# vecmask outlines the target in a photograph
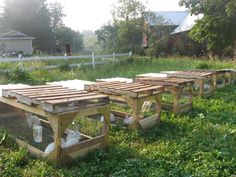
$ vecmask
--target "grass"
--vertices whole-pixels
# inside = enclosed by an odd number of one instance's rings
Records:
[[[168,113],[163,113],[161,124],[147,130],[141,131],[126,131],[118,127],[112,127],[110,133],[110,144],[109,148],[92,152],[85,157],[77,159],[76,162],[67,167],[60,167],[49,162],[40,160],[30,156],[26,150],[17,147],[10,135],[6,135],[5,139],[0,146],[0,176],[107,176],[156,176],[160,177],[173,176],[234,176],[236,173],[236,133],[236,86],[228,86],[223,89],[218,90],[210,99],[194,98],[194,107],[189,113],[179,116]],[[59,70],[45,71],[34,71],[29,74],[32,79],[38,83],[35,84],[62,79],[83,79],[92,80],[103,77],[115,77],[119,76],[132,77],[138,74],[149,72],[155,72],[163,70],[175,70],[195,68],[199,67],[205,61],[182,59],[162,59],[145,61],[139,58],[134,64],[125,63],[97,66],[95,71],[87,67],[78,68],[67,72],[60,73]],[[231,68],[236,66],[230,62],[217,62],[205,62],[212,68]],[[0,143],[4,134],[3,130],[0,134]]]

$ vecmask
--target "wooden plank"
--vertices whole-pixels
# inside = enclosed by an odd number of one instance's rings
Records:
[[[136,89],[138,90],[132,90],[132,92],[138,93],[148,91],[153,91],[158,90],[158,91],[164,87],[161,86],[151,86],[147,88]]]
[[[58,100],[58,101],[60,100],[64,100],[65,98],[69,99],[67,98],[75,98],[87,96],[92,96],[97,94],[95,93],[86,93],[84,94],[71,94],[58,96],[52,97],[46,97],[48,96],[43,97],[35,98],[36,100],[43,101],[54,100]]]
[[[96,138],[86,140],[78,143],[75,145],[64,149],[68,154],[69,152],[69,154],[83,149],[99,143],[103,143],[105,139],[105,136],[107,135],[102,135],[95,137]]]
[[[57,91],[64,90],[68,89],[68,90],[76,90],[74,89],[69,89],[67,87],[53,87],[49,88],[42,88],[28,89],[23,90],[19,91],[14,91],[14,90],[9,92],[13,93],[17,93],[22,94],[26,93],[39,92],[56,91],[55,92]]]
[[[105,95],[99,94],[98,94],[91,96],[87,96],[75,98],[62,99],[58,100],[51,100],[45,101],[45,103],[52,104],[52,105],[64,103],[68,103],[76,101],[82,101],[86,100],[97,99],[102,98],[100,99],[105,98],[109,98]]]
[[[28,96],[28,97],[33,99],[34,98],[50,97],[65,95],[70,95],[84,93],[89,93],[86,91],[76,91],[68,92],[68,90],[61,92],[54,93],[56,92],[46,93],[39,93],[36,95],[31,96],[33,95],[27,95],[23,94],[26,96]]]
[[[153,85],[145,84],[142,86],[138,86],[125,89],[123,89],[121,90],[127,91],[131,91],[132,93],[132,90],[142,89],[147,88],[152,86]]]
[[[47,154],[40,150],[25,142],[21,140],[16,138],[16,143],[20,146],[25,148],[32,154],[39,158],[46,158],[47,156]]]
[[[155,115],[145,118],[141,120],[139,120],[139,123],[142,129],[146,129],[155,125],[156,124],[157,124],[159,117],[158,113],[157,115]]]
[[[20,88],[11,88],[3,89],[1,90],[14,91],[12,90],[17,91],[28,89],[32,89],[43,88],[58,87],[63,87],[59,85],[39,85],[37,86],[27,86]]]

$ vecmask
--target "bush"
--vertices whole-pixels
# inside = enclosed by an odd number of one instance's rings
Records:
[[[25,71],[21,63],[17,65],[16,64],[15,68],[14,68],[11,70],[7,72],[7,77],[9,78],[10,82],[14,82],[15,83],[19,82],[26,83],[35,83],[35,81],[30,75],[28,71]]]
[[[202,63],[198,63],[200,64],[196,65],[195,69],[209,69],[213,67],[209,64],[204,62]]]
[[[59,67],[60,71],[70,71],[71,70],[70,63],[68,61],[64,61]]]

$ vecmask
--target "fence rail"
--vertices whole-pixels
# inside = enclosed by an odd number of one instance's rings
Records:
[[[48,56],[40,57],[36,56],[32,57],[23,57],[19,56],[18,58],[0,58],[0,63],[13,62],[35,61],[39,61],[56,60],[66,60],[77,59],[75,60],[87,59],[91,61],[92,62],[74,63],[70,64],[70,67],[74,67],[82,65],[92,65],[94,69],[96,64],[103,64],[109,62],[117,62],[117,57],[128,56],[128,57],[132,57],[132,52],[128,52],[130,53],[121,53],[115,54],[117,53],[100,55],[95,55],[95,53],[93,53],[90,55],[71,56]],[[34,68],[32,67],[28,68],[24,68],[25,70],[42,69],[54,69],[60,67],[60,65],[49,65],[51,66],[46,66]],[[96,59],[102,59],[102,61],[96,61]],[[7,71],[5,70],[0,70],[2,72]],[[107,60],[107,59],[111,59],[112,60]]]

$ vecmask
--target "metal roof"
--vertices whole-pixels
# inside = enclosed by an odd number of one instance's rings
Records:
[[[167,23],[164,24],[166,25],[176,25],[176,26],[180,25],[187,16],[188,16],[189,12],[190,11],[156,11],[158,12],[154,12],[157,16],[161,16]],[[148,24],[152,26],[154,24]]]
[[[191,30],[194,25],[195,25],[197,20],[201,19],[203,16],[203,14],[195,15],[188,14],[188,15],[182,22],[179,26],[175,28],[171,34],[175,34]]]
[[[1,35],[0,36],[0,41],[1,39],[3,40],[18,39],[31,39],[31,40],[36,38],[32,37],[31,37],[25,34],[18,31],[16,31],[12,30],[12,31],[5,33]]]

